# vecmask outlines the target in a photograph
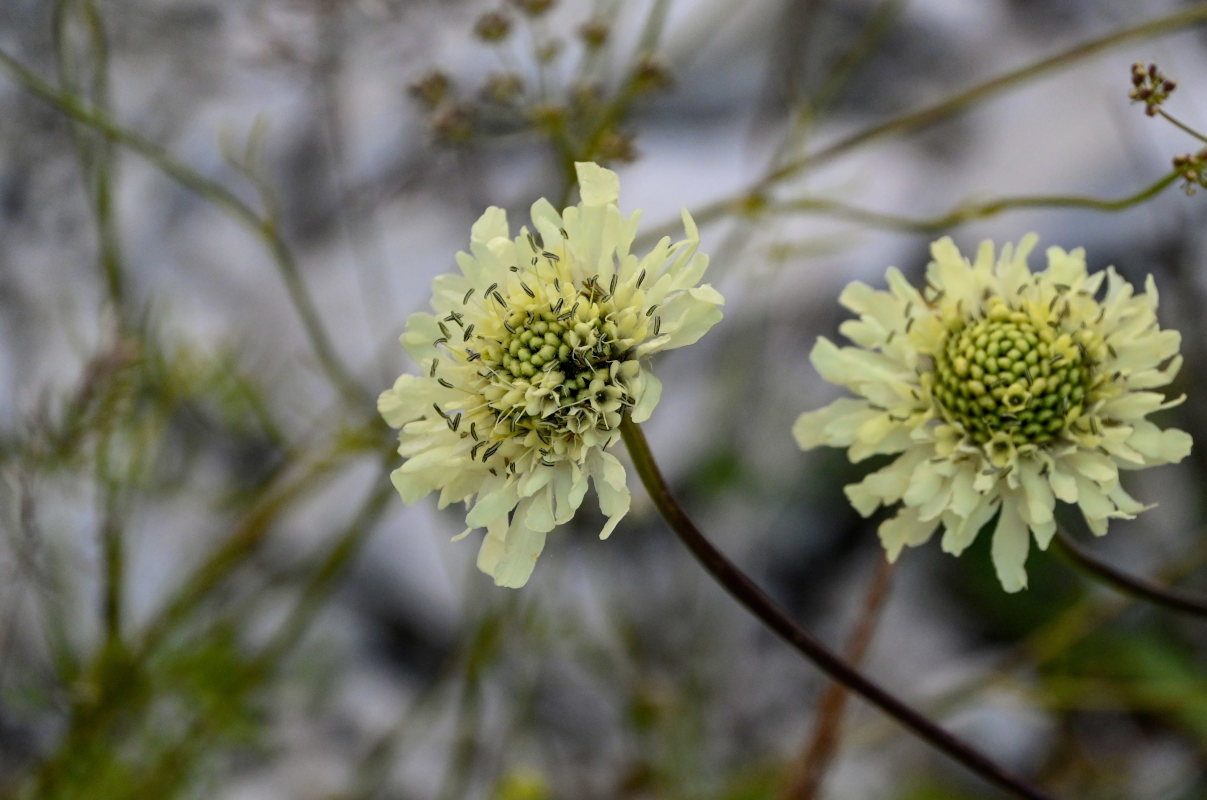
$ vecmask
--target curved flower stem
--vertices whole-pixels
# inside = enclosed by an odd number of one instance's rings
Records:
[[[1207,596],[1161,586],[1146,579],[1130,575],[1096,558],[1083,548],[1062,528],[1058,527],[1054,541],[1059,552],[1091,578],[1105,582],[1123,593],[1186,613],[1207,618]]]
[[[657,467],[640,427],[626,417],[621,425],[622,436],[639,475],[651,498],[666,522],[701,564],[724,589],[762,622],[825,673],[885,712],[913,733],[993,784],[1018,796],[1032,800],[1054,800],[1053,796],[1015,776],[860,673],[798,625],[740,570],[707,541],[672,495]]]
[[[732,195],[691,210],[692,216],[700,227],[726,216],[756,213],[771,201],[770,190],[788,179],[836,159],[869,143],[928,127],[998,95],[1063,68],[1121,45],[1161,36],[1207,22],[1207,2],[1200,1],[1170,14],[1116,30],[1020,68],[994,77],[951,95],[931,105],[911,110],[853,133],[825,147],[771,168],[766,175]],[[642,235],[640,241],[655,241],[679,224],[677,217],[648,229]]]
[[[815,167],[871,141],[925,127],[951,116],[967,107],[1062,67],[1122,44],[1155,37],[1207,21],[1207,2],[1199,2],[1167,15],[1126,27],[1067,49],[1061,52],[985,81],[929,106],[908,112],[850,135],[812,154],[805,155],[781,166],[770,174],[766,180],[767,185],[781,181],[807,168]]]
[[[912,233],[931,233],[944,230],[1011,210],[1033,208],[1079,208],[1102,212],[1118,212],[1142,203],[1154,197],[1182,176],[1175,170],[1135,193],[1116,199],[1105,199],[1076,195],[1030,195],[1008,196],[985,202],[961,205],[939,216],[931,218],[912,218],[879,212],[824,198],[804,197],[768,204],[763,210],[770,213],[809,213],[844,219],[872,226]]]

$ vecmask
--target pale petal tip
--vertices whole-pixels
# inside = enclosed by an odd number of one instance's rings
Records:
[[[489,206],[471,228],[471,241],[485,243],[499,237],[507,237],[509,233],[506,211],[498,206]]]
[[[619,179],[616,173],[600,166],[593,162],[576,162],[575,165],[583,204],[589,206],[598,206],[618,203],[619,195]]]
[[[799,447],[803,450],[810,450],[822,444],[822,426],[816,418],[817,411],[802,413],[793,424],[792,433]]]

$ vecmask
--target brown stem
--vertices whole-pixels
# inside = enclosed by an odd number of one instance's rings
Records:
[[[993,784],[1017,796],[1034,800],[1056,800],[1053,796],[1010,773],[983,754],[927,718],[856,670],[798,625],[740,570],[707,541],[672,495],[659,471],[640,428],[627,417],[621,424],[622,436],[636,468],[649,495],[666,522],[701,564],[722,587],[765,625],[828,675],[882,710],[916,735]]]
[[[1130,575],[1096,558],[1083,548],[1062,528],[1058,528],[1054,541],[1059,552],[1092,578],[1105,582],[1123,593],[1196,616],[1207,617],[1207,596],[1165,587],[1146,579]]]
[[[780,796],[781,800],[812,800],[816,797],[826,773],[838,749],[842,722],[849,693],[841,683],[835,681],[828,684],[818,704],[817,721],[811,734],[793,765]],[[884,558],[879,558],[876,571],[866,593],[861,613],[845,653],[847,662],[857,668],[863,661],[889,590],[893,565]]]

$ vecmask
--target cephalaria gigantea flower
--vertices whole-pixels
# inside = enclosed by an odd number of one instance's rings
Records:
[[[857,281],[846,288],[839,301],[860,317],[839,327],[855,347],[839,347],[822,337],[811,352],[811,361],[823,377],[858,394],[799,417],[793,432],[802,449],[825,445],[847,447],[853,463],[877,454],[899,454],[890,464],[845,489],[849,500],[863,516],[900,502],[896,515],[879,526],[879,536],[891,561],[906,547],[925,543],[941,524],[943,550],[958,555],[996,515],[990,552],[1003,589],[1016,592],[1028,584],[1024,566],[1031,536],[1045,550],[1055,532],[1055,500],[1077,505],[1095,535],[1105,534],[1110,518],[1130,519],[1147,508],[1129,495],[1120,484],[1120,471],[1180,461],[1191,451],[1191,437],[1181,430],[1159,428],[1146,416],[1182,402],[1152,390],[1168,385],[1181,366],[1179,333],[1158,328],[1157,291],[1150,276],[1142,296],[1112,268],[1088,275],[1083,250],[1047,249],[1048,269],[1033,274],[1026,263],[1037,237],[1031,235],[996,256],[992,242],[984,242],[970,263],[948,237],[932,244],[925,289],[918,291],[894,268],[887,270],[888,291],[877,291]]]
[[[378,409],[388,424],[399,429],[401,464],[392,474],[393,483],[407,504],[439,490],[439,506],[465,501],[467,530],[486,529],[477,564],[501,586],[518,587],[526,584],[549,531],[572,518],[592,481],[606,520],[600,538],[606,538],[630,507],[624,466],[605,449],[618,439],[623,414],[638,423],[647,419],[660,398],[661,386],[642,361],[653,353],[694,343],[721,318],[722,296],[709,285],[697,286],[707,266],[692,218],[682,213],[687,239],[673,243],[666,237],[642,258],[630,252],[640,214],[623,217],[617,206],[619,187],[617,175],[590,162],[576,164],[582,202],[559,213],[543,198],[531,207],[533,231],[523,228],[512,238],[504,210],[490,207],[471,229],[470,253],[458,253],[459,274],[442,275],[433,282],[432,312],[412,314],[400,341],[422,370],[416,375],[404,374],[378,400]]]

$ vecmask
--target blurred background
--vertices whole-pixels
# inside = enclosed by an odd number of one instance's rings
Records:
[[[1203,3],[1015,0],[594,0],[2,0],[0,21],[0,796],[26,798],[418,799],[779,798],[814,729],[825,680],[714,586],[660,521],[633,477],[634,510],[605,544],[593,503],[554,534],[527,588],[500,590],[474,568],[477,534],[460,543],[461,509],[436,510],[434,497],[405,508],[386,478],[398,459],[373,401],[410,364],[396,340],[487,205],[503,205],[518,228],[535,198],[573,203],[566,165],[596,159],[620,172],[622,211],[642,209],[644,244],[678,233],[680,207],[696,214],[727,316],[704,340],[653,364],[666,389],[646,432],[680,499],[713,540],[810,629],[841,650],[857,626],[876,628],[863,664],[882,683],[1000,761],[1065,798],[1207,798],[1207,640],[1202,623],[1138,604],[1091,584],[1054,554],[1031,553],[1029,591],[1006,596],[992,573],[986,536],[957,561],[932,545],[906,552],[888,577],[874,527],[849,508],[841,488],[865,473],[836,449],[801,453],[787,434],[795,417],[838,396],[806,360],[817,335],[837,337],[839,291],[854,278],[880,287],[889,264],[918,280],[932,240],[951,234],[964,251],[1038,232],[1043,246],[1084,247],[1092,271],[1113,264],[1138,287],[1152,273],[1161,291],[1161,325],[1181,330],[1186,364],[1172,390],[1190,399],[1157,419],[1207,441],[1204,406],[1207,192],[1189,195],[1176,183],[1142,198],[1199,141],[1128,100],[1131,64],[1156,62],[1179,86],[1164,108],[1201,132],[1207,123],[1207,31]],[[957,799],[1005,796],[855,701],[816,798]],[[1201,446],[1183,463],[1126,476],[1129,492],[1158,506],[1091,545],[1097,555],[1132,572],[1207,590],[1201,490],[1207,466]],[[1173,21],[1084,53],[1073,48],[1161,19]],[[1017,80],[992,81],[1065,53]],[[1121,202],[1114,211],[1069,197]]]

